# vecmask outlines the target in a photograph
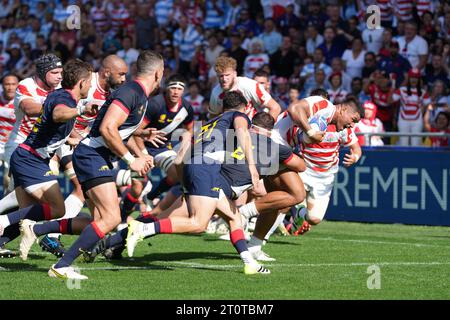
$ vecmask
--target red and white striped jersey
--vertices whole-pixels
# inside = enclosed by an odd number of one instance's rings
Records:
[[[348,93],[348,92],[340,87],[336,90],[330,89],[328,90],[328,94],[331,102],[335,104],[337,104],[344,100],[346,97]]]
[[[425,11],[429,11],[432,12],[432,7],[431,0],[417,0],[416,4],[416,8],[419,16],[421,17]]]
[[[16,117],[15,119],[14,100],[8,101],[4,100],[3,96],[0,96],[0,155],[4,150],[4,146],[7,141],[15,123]]]
[[[380,119],[383,123],[391,120],[393,116],[392,112],[392,108],[388,101],[389,96],[391,93],[391,89],[385,92],[380,89],[380,87],[372,83],[369,87],[369,94],[371,98],[370,100],[377,106],[377,112],[376,117]]]
[[[194,119],[198,120],[199,117],[202,112],[203,114],[203,109],[202,104],[204,100],[204,98],[203,96],[199,94],[194,100],[190,95],[188,95],[184,97],[187,102],[192,106],[194,113]]]
[[[352,128],[347,128],[339,132],[336,131],[336,127],[333,125],[328,125],[324,139],[319,143],[308,143],[302,142],[300,148],[300,152],[304,159],[307,169],[312,170],[316,175],[323,176],[334,174],[338,171],[339,157],[339,152],[340,146],[349,146],[358,142],[357,136]]]
[[[236,83],[232,91],[238,91],[242,93],[248,102],[248,103],[245,109],[245,113],[251,120],[255,114],[260,111],[263,111],[263,109],[272,98],[270,94],[265,90],[263,86],[256,81],[252,79],[245,77],[236,77]],[[218,83],[214,88],[211,94],[210,100],[209,111],[212,114],[221,114],[223,110],[223,98],[225,93]]]
[[[419,96],[416,88],[411,88],[411,95],[408,95],[407,87],[401,87],[394,92],[393,97],[393,101],[400,101],[400,117],[405,120],[416,120],[422,117],[422,109],[430,103],[432,102],[427,92],[423,89],[421,96]]]
[[[125,27],[126,21],[129,17],[129,13],[127,9],[122,5],[117,9],[115,8],[110,8],[109,15],[109,16],[111,20],[111,29],[116,32]]]
[[[392,21],[393,17],[393,14],[391,4],[391,0],[376,0],[377,4],[380,9],[380,15],[381,21]]]
[[[100,30],[102,26],[108,24],[108,18],[107,13],[106,6],[103,5],[100,9],[96,6],[94,6],[90,11],[90,18],[93,22],[96,29],[98,31]]]
[[[284,142],[293,147],[297,146],[299,141],[298,137],[301,133],[301,129],[292,119],[289,115],[287,110],[279,115],[274,127],[278,132]],[[310,109],[310,114],[309,118],[317,114],[327,119],[327,123],[330,123],[335,113],[336,109],[335,105],[328,100],[320,96],[311,96],[303,99],[307,101]]]
[[[411,0],[395,0],[394,3],[394,10],[398,17],[401,21],[408,21],[413,19],[413,5]]]
[[[246,57],[245,61],[244,62],[244,72],[246,77],[252,78],[255,72],[259,69],[264,65],[269,63],[269,59],[268,55],[264,53],[259,53],[261,54],[252,54]]]
[[[86,104],[90,102],[95,102],[100,108],[104,103],[110,93],[101,88],[99,81],[99,77],[98,73],[93,73],[91,81],[91,87],[88,94],[88,98],[80,100],[79,104]],[[95,121],[96,115],[82,115],[77,117],[75,123],[74,128],[77,133],[84,137],[88,134],[89,129]]]
[[[19,82],[19,84],[16,90],[14,101],[16,120],[13,130],[11,133],[9,140],[11,143],[18,144],[23,143],[28,136],[32,129],[36,121],[37,116],[29,116],[25,114],[19,106],[22,101],[26,99],[32,99],[38,103],[43,104],[47,96],[51,91],[47,91],[42,88],[40,88],[33,77],[29,77]],[[60,85],[56,88],[60,88]]]

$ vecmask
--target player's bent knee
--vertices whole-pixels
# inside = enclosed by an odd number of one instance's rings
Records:
[[[321,223],[323,219],[321,217],[317,217],[313,216],[307,214],[305,217],[306,220],[309,224],[313,225],[317,225]]]

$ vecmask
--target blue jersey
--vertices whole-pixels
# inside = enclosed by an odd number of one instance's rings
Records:
[[[234,125],[234,120],[239,117],[243,117],[247,122],[249,128],[251,124],[250,120],[244,113],[237,111],[227,111],[211,120],[201,127],[201,131],[194,135],[193,157],[203,155],[222,163],[225,158],[225,150],[232,148],[234,150],[237,145],[237,140]]]
[[[45,101],[40,115],[37,119],[35,124],[31,132],[22,146],[33,153],[37,153],[41,157],[45,159],[52,157],[54,153],[61,145],[65,143],[73,128],[75,122],[75,118],[63,123],[58,123],[53,120],[53,113],[54,109],[60,106],[64,106],[72,108],[76,108],[77,102],[68,90],[64,89],[59,89],[49,94]]]
[[[162,149],[166,147],[170,148],[171,144],[171,137],[173,132],[177,129],[189,124],[193,121],[194,115],[192,107],[186,100],[182,98],[174,109],[169,109],[164,94],[159,95],[154,97],[151,97],[148,101],[148,106],[146,112],[145,117],[149,122],[148,127],[152,127],[164,132],[166,135],[167,140],[164,144],[159,146],[159,148],[155,148],[149,142],[145,142],[147,149],[152,149],[148,152],[155,150]]]
[[[282,165],[290,161],[294,155],[292,149],[276,142],[264,135],[250,131],[252,142],[253,156],[257,170],[261,178],[274,175],[283,167]],[[221,165],[221,173],[229,183],[232,186],[243,186],[252,184],[252,179],[242,147],[238,146],[232,153],[227,151],[225,163]]]
[[[82,140],[82,143],[91,147],[96,148],[103,147],[108,148],[100,133],[100,127],[106,113],[110,105],[113,103],[119,106],[128,116],[126,120],[118,129],[120,136],[125,143],[133,133],[141,124],[144,120],[144,116],[147,108],[148,96],[140,82],[136,81],[132,81],[123,85],[111,94],[101,108],[96,118],[89,134],[86,138]]]

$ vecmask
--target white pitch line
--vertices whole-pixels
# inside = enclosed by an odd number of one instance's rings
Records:
[[[381,266],[422,266],[445,265],[450,265],[450,262],[437,262],[434,261],[430,262],[365,262],[343,263],[314,263],[292,264],[274,263],[268,264],[264,264],[264,266],[272,268],[290,268],[313,267],[355,267],[376,265]],[[220,270],[235,269],[241,269],[243,265],[225,265],[207,264],[188,262],[180,262],[174,261],[170,263],[157,263],[151,266],[137,266],[135,267],[131,266],[91,267],[81,267],[78,269],[87,271],[104,270],[151,270],[160,267],[175,267],[180,266],[197,269],[216,269]]]
[[[375,241],[369,240],[347,239],[340,239],[328,237],[316,237],[312,238],[311,236],[311,240],[318,239],[316,240],[327,241],[345,242],[364,243],[381,244],[396,245],[406,245],[418,247],[443,247],[448,248],[448,245],[436,245],[430,244],[402,242],[388,241]]]

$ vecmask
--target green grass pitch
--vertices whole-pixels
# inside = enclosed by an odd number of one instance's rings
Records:
[[[86,264],[77,259],[76,265],[90,278],[79,285],[49,278],[46,271],[56,261],[55,257],[42,252],[36,244],[33,248],[28,261],[23,262],[18,258],[0,260],[0,299],[132,299],[197,300],[220,299],[228,300],[253,299],[450,299],[450,233],[448,228],[398,225],[366,224],[325,221],[303,237],[274,236],[269,244],[265,246],[265,251],[278,260],[266,264],[273,273],[268,275],[244,276],[242,264],[232,245],[226,241],[218,240],[216,235],[162,235],[146,240],[138,246],[133,259],[127,258],[112,263],[100,257],[92,264]],[[67,247],[76,237],[65,236],[63,241]],[[15,241],[7,247],[16,249],[19,242]]]

